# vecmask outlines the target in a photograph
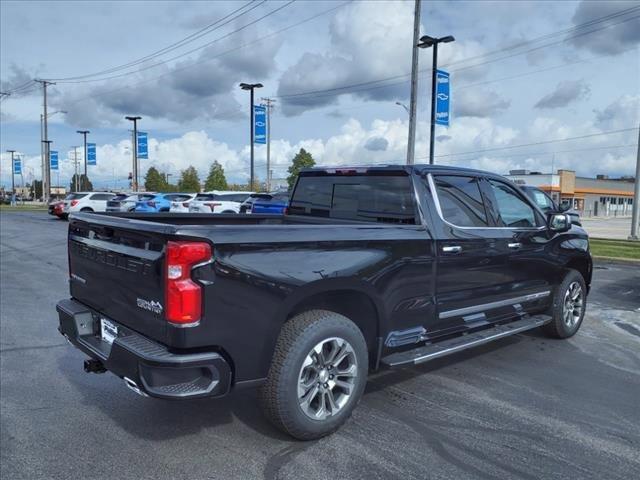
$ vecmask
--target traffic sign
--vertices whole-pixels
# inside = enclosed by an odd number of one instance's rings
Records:
[[[254,144],[266,144],[266,131],[267,127],[266,112],[266,105],[254,105]]]
[[[137,158],[144,159],[148,159],[148,137],[147,132],[137,132]]]
[[[450,95],[450,84],[449,73],[442,70],[437,70],[436,75],[436,105],[435,124],[449,126]]]
[[[97,164],[96,151],[96,144],[94,143],[88,143],[87,146],[87,165],[95,165]]]

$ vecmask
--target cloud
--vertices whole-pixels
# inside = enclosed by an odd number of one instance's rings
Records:
[[[20,88],[22,90],[10,93],[12,98],[17,98],[29,95],[33,95],[39,93],[37,88],[33,87],[26,88],[27,84],[32,81],[35,76],[33,72],[31,73],[26,69],[15,64],[11,64],[8,69],[9,73],[8,77],[0,82],[0,91],[5,92],[10,92],[15,89]]]
[[[366,142],[364,146],[365,149],[371,151],[384,151],[388,148],[389,144],[388,140],[382,137],[370,137]]]
[[[503,98],[501,95],[493,91],[477,89],[463,89],[452,98],[454,116],[459,117],[473,117],[486,118],[495,116],[500,114],[507,110],[511,105],[511,101]]]
[[[578,48],[588,50],[596,54],[617,55],[640,43],[640,20],[637,16],[637,11],[624,15],[614,16],[603,22],[579,31],[582,32],[607,27],[593,33],[578,36],[572,39],[571,43]],[[582,0],[576,9],[572,20],[574,26],[617,13],[636,5],[634,2],[624,1],[600,1]]]
[[[590,86],[583,80],[576,80],[572,81],[563,81],[558,83],[553,92],[546,95],[537,102],[534,107],[540,109],[550,109],[563,108],[576,101],[584,99],[588,97],[590,93]]]
[[[349,94],[361,100],[382,101],[409,97],[412,48],[413,2],[377,1],[374,9],[369,2],[355,2],[337,12],[330,24],[330,46],[325,53],[306,52],[292,65],[285,70],[280,79],[278,89],[283,113],[288,116],[297,115],[307,110],[336,104],[340,95]],[[455,47],[443,46],[439,52],[441,66],[483,53],[483,48],[475,41],[456,42]],[[483,75],[485,71],[484,67],[464,70],[457,74],[458,79],[473,79]],[[422,54],[422,82],[428,83],[430,64],[428,60],[431,56]],[[306,92],[315,92],[308,95],[297,95]],[[347,89],[341,88],[346,85],[355,85]]]
[[[246,31],[221,44],[215,44],[203,50],[194,58],[189,58],[170,65],[165,64],[150,68],[150,64],[142,65],[140,70],[131,76],[86,89],[67,88],[60,94],[52,97],[52,104],[57,108],[68,110],[67,123],[92,127],[114,125],[122,122],[122,116],[133,112],[146,117],[169,120],[181,124],[217,119],[235,120],[244,115],[233,95],[240,81],[251,81],[267,78],[276,67],[272,60],[281,46],[281,39],[273,38],[260,42],[260,48],[245,48],[220,56],[227,48],[250,42],[260,34],[259,30]]]
[[[596,126],[604,130],[613,130],[629,128],[631,126],[637,126],[640,122],[640,95],[632,95],[626,94],[617,99],[602,110],[594,110]]]

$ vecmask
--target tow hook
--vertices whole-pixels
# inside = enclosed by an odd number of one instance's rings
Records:
[[[94,373],[98,374],[100,373],[104,373],[108,370],[104,366],[101,361],[92,359],[88,359],[84,361],[84,371],[87,373]]]

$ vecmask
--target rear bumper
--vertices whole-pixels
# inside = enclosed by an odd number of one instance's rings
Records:
[[[126,381],[127,385],[139,393],[158,398],[177,399],[219,396],[228,393],[231,383],[231,370],[226,360],[219,353],[211,352],[180,354],[171,352],[167,347],[137,333],[113,320],[107,319],[118,328],[118,335],[111,345],[100,337],[100,314],[72,298],[59,301],[56,307],[59,317],[59,331],[77,348],[93,359],[102,363],[105,368]]]

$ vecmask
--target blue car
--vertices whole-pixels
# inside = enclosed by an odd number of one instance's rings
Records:
[[[135,211],[138,212],[146,213],[169,212],[171,207],[171,202],[182,202],[191,200],[194,196],[191,194],[177,193],[160,193],[151,195],[151,198],[145,198],[144,200],[136,202]]]
[[[280,215],[284,213],[288,205],[289,199],[289,192],[278,192],[274,194],[271,194],[271,198],[267,199],[260,198],[253,203],[252,210],[252,214],[276,214]]]

